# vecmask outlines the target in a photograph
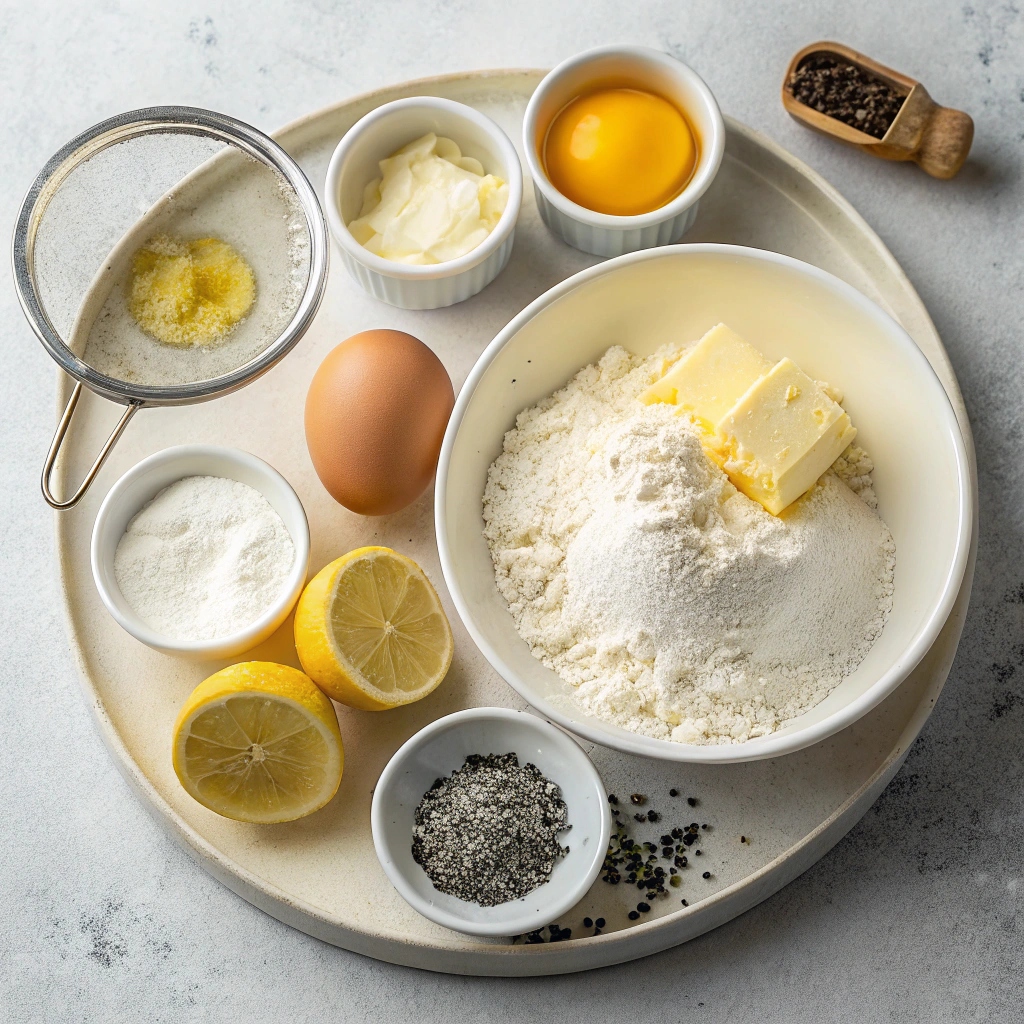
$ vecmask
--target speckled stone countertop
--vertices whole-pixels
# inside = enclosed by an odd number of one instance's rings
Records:
[[[683,947],[619,968],[549,979],[501,980],[440,976],[379,963],[320,943],[252,909],[200,869],[162,833],[127,789],[93,729],[64,639],[53,561],[51,518],[38,492],[38,474],[53,427],[54,368],[21,317],[9,278],[0,285],[3,366],[0,417],[2,643],[0,742],[0,1017],[5,1021],[416,1021],[769,1021],[1019,1021],[1022,944],[1018,923],[1024,888],[1024,469],[1022,441],[1024,244],[1024,14],[1015,2],[867,0],[858,4],[700,0],[463,2],[411,0],[166,4],[38,1],[0,8],[4,58],[0,76],[0,224],[11,226],[24,191],[43,162],[74,133],[117,111],[158,103],[187,103],[223,110],[269,130],[320,106],[379,85],[433,73],[502,66],[547,66],[588,45],[630,41],[661,47],[695,65],[716,93],[724,110],[772,136],[835,184],[883,237],[923,297],[951,354],[972,419],[980,468],[981,538],[974,596],[958,658],[939,705],[896,779],[860,824],[812,870],[747,915]],[[809,132],[785,116],[778,98],[780,76],[795,49],[820,37],[840,40],[923,81],[937,101],[968,110],[976,121],[975,151],[957,180],[938,183],[911,166],[877,162]]]

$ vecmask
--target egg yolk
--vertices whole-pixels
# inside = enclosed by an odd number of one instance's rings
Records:
[[[630,216],[649,212],[667,204],[681,192],[692,175],[697,159],[697,143],[684,115],[672,104],[658,95],[630,88],[608,88],[576,98],[560,111],[551,124],[544,141],[542,157],[548,177],[556,189],[576,204],[602,214]]]

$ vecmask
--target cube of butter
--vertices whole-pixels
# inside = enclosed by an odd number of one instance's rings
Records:
[[[752,385],[716,425],[725,454],[723,468],[738,488],[776,515],[811,488],[853,440],[857,433],[845,411],[791,360],[785,357]]]
[[[768,373],[772,365],[760,352],[727,326],[720,323],[707,332],[666,374],[639,396],[646,405],[661,402],[677,405],[699,419],[709,433],[758,378]]]

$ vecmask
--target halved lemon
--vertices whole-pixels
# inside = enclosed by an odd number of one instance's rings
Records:
[[[323,568],[308,585],[299,600],[295,615],[295,640],[299,659],[305,671],[329,697],[349,706],[366,710],[383,710],[408,704],[423,698],[437,687],[449,669],[453,653],[453,638],[447,618],[430,580],[414,561],[386,547],[360,547]]]
[[[173,767],[182,785],[195,800],[223,816],[247,822],[269,823],[293,820],[318,810],[333,798],[342,778],[344,753],[335,707],[308,676],[294,668],[267,662],[250,662],[233,665],[210,676],[193,691],[178,716],[173,737]]]

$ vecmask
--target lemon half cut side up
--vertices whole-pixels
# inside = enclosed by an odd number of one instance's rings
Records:
[[[335,707],[307,675],[292,667],[264,662],[249,662],[233,665],[209,677],[194,690],[180,712],[175,726],[172,757],[174,770],[185,790],[197,801],[218,814],[244,822],[273,823],[293,820],[318,810],[334,797],[343,775],[344,753]]]
[[[329,564],[314,577],[299,600],[295,615],[295,645],[304,670],[330,698],[362,710],[384,710],[412,703],[428,695],[440,684],[449,669],[454,647],[451,629],[434,587],[420,567],[410,559],[386,547],[360,547]]]

